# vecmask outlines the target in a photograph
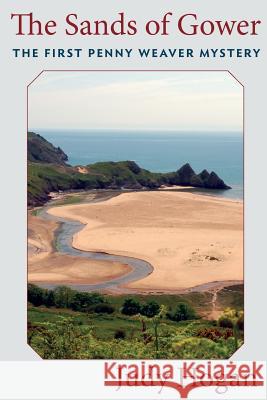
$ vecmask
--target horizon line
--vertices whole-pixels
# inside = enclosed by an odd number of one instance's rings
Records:
[[[208,129],[193,130],[187,129],[180,130],[178,129],[167,129],[161,128],[163,129],[143,128],[144,129],[139,128],[135,129],[136,128],[59,128],[55,128],[35,127],[33,128],[28,128],[28,132],[33,131],[39,131],[37,130],[44,131],[67,131],[69,132],[74,131],[93,132],[97,131],[112,132],[116,131],[118,133],[126,132],[141,133],[147,132],[156,133],[156,132],[161,133],[165,132],[168,133],[225,133],[232,133],[243,134],[243,128],[230,130]]]

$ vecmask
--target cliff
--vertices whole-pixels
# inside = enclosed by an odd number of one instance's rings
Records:
[[[67,155],[63,151],[60,147],[55,147],[49,142],[41,136],[30,131],[28,134],[27,148],[27,152],[28,162],[39,162],[59,164],[65,164],[68,159]]]

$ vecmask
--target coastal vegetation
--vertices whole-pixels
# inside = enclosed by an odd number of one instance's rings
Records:
[[[197,175],[188,163],[183,166],[176,171],[167,173],[159,173],[151,172],[138,166],[134,161],[106,162],[99,162],[85,166],[78,166],[74,167],[67,164],[68,158],[66,154],[59,147],[55,147],[41,136],[32,132],[28,133],[28,206],[35,206],[43,205],[49,198],[49,192],[57,191],[99,189],[131,189],[135,190],[146,189],[156,189],[164,185],[168,186],[177,185],[198,187],[210,189],[230,189],[214,172],[209,173],[206,169]]]
[[[201,315],[200,310],[210,311],[211,304],[211,294],[206,292],[200,293],[189,293],[182,295],[127,295],[115,296],[96,293],[78,292],[68,287],[60,286],[51,291],[31,284],[28,287],[28,344],[44,359],[104,359],[108,358],[133,359],[144,358],[151,359],[155,358],[206,359],[221,359],[228,358],[243,342],[243,336],[242,287],[232,287],[230,293],[235,292],[235,304],[225,309],[218,320],[209,320],[205,315]]]

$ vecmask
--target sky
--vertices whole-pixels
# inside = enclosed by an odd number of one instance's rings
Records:
[[[148,130],[233,132],[242,131],[243,111],[242,86],[227,72],[214,71],[206,72],[189,71],[157,72],[96,72],[84,71],[80,72],[52,71],[43,73],[29,86],[29,129],[77,129],[94,130],[98,129],[125,130]]]

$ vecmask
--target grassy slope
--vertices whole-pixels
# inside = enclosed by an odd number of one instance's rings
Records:
[[[79,173],[76,168],[65,165],[57,165],[46,163],[28,163],[28,205],[41,205],[48,200],[48,196],[49,192],[62,190],[62,191],[75,189],[76,190],[101,189],[119,189],[123,187],[129,189],[143,189],[141,188],[152,189],[158,188],[163,184],[167,184],[174,185],[178,184],[183,185],[190,185],[198,187],[203,187],[207,184],[196,174],[190,177],[188,175],[191,169],[189,165],[182,167],[179,171],[165,174],[161,173],[154,173],[141,168],[134,161],[123,161],[119,162],[100,162],[86,166],[87,173]]]
[[[87,175],[77,172],[71,167],[51,165],[52,164],[29,163],[28,168],[28,205],[40,205],[47,201],[49,192],[63,190],[80,189],[103,188],[107,182],[106,178],[89,174]]]
[[[82,173],[75,168],[66,164],[68,158],[62,149],[56,147],[41,136],[32,132],[28,132],[28,204],[31,206],[43,205],[48,199],[48,194],[52,191],[78,189],[89,189],[114,188],[118,189],[122,187],[133,189],[141,189],[142,187],[150,189],[157,188],[164,183],[174,185],[178,184],[183,185],[191,185],[196,187],[217,188],[228,188],[213,171],[210,175],[206,170],[199,174],[195,173],[189,164],[186,164],[177,171],[164,174],[162,173],[154,173],[139,167],[134,161],[108,162],[99,162],[82,168],[89,173]]]
[[[143,169],[137,170],[131,170],[132,162],[120,162],[116,163],[110,162],[106,163],[96,163],[88,167],[88,174],[79,173],[75,168],[50,164],[33,163],[29,163],[28,168],[28,201],[29,205],[41,205],[44,201],[48,199],[48,193],[52,191],[78,189],[82,190],[86,189],[116,188],[123,186],[130,188],[140,188],[144,186],[150,188],[159,187],[164,180],[161,175],[152,173]]]
[[[233,285],[235,286],[230,286],[225,288],[218,292],[217,302],[218,306],[222,309],[224,309],[228,307],[237,309],[238,310],[243,310],[244,306],[244,286],[242,285]]]
[[[134,317],[125,316],[116,311],[113,315],[101,314],[88,314],[66,310],[50,309],[43,307],[30,307],[28,311],[28,321],[33,324],[40,324],[49,322],[56,325],[63,317],[71,317],[75,323],[81,326],[88,327],[92,327],[95,337],[102,340],[113,339],[116,331],[120,329],[126,332],[126,337],[129,339],[137,338],[140,334],[140,321]],[[174,322],[167,319],[161,321],[169,328],[185,327],[192,322],[190,321]],[[213,326],[213,322],[199,319],[195,321],[196,326],[201,327],[206,327]]]
[[[208,292],[194,292],[181,295],[170,295],[166,294],[158,295],[124,295],[118,296],[106,295],[106,300],[115,307],[115,311],[113,315],[97,314],[88,314],[65,309],[38,307],[29,306],[28,319],[30,323],[37,324],[47,322],[55,323],[63,317],[72,317],[79,324],[89,326],[93,326],[94,332],[97,337],[101,339],[113,338],[114,334],[117,329],[124,329],[129,337],[134,337],[140,333],[140,322],[131,317],[120,314],[120,310],[125,299],[130,297],[137,299],[140,303],[152,301],[153,300],[161,304],[166,306],[168,310],[174,310],[178,302],[187,302],[195,309],[198,314],[207,313],[211,311],[211,307],[212,294]],[[221,291],[218,296],[218,305],[223,309],[229,307],[239,309],[243,309],[243,286],[237,285]],[[167,319],[163,322],[170,327],[187,326],[190,322],[183,322],[177,323]],[[195,323],[201,326],[212,326],[212,322],[201,319]]]

